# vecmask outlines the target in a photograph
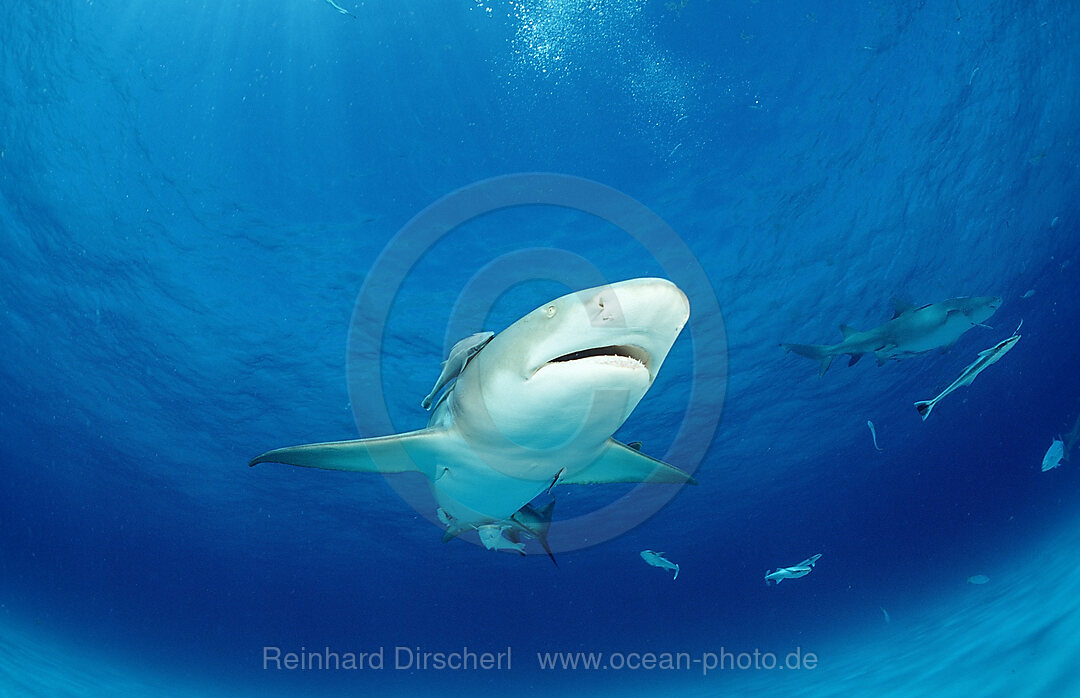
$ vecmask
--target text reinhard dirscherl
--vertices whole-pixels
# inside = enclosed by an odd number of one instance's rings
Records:
[[[263,670],[315,671],[358,670],[380,671],[386,669],[420,671],[441,671],[511,670],[511,647],[499,652],[484,651],[478,652],[465,647],[452,651],[427,651],[417,647],[398,646],[388,649],[382,646],[370,652],[335,651],[328,647],[316,652],[301,646],[298,651],[285,651],[275,646],[263,646]]]
[[[450,651],[428,651],[418,647],[397,646],[392,648],[379,647],[369,652],[335,651],[328,647],[313,651],[301,646],[298,651],[284,651],[278,646],[263,646],[263,670],[312,671],[365,670],[380,671],[387,669],[402,671],[466,671],[487,670],[508,671],[512,669],[512,648],[507,646],[505,651],[477,651],[464,647]],[[688,652],[536,652],[538,668],[544,671],[579,671],[698,670],[704,676],[719,670],[760,670],[793,669],[814,670],[818,665],[818,656],[799,647],[783,656],[759,650],[736,653],[721,647],[719,653],[709,651],[692,654]]]

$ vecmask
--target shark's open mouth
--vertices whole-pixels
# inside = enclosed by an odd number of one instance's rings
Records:
[[[609,345],[605,346],[581,350],[565,354],[550,360],[547,364],[575,361],[585,359],[603,359],[603,363],[618,366],[633,368],[640,366],[647,367],[649,362],[649,354],[642,348],[630,345]]]

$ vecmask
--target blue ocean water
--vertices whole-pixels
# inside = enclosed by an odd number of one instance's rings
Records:
[[[1042,454],[1080,415],[1080,345],[1076,337],[1080,203],[1080,16],[1069,3],[771,3],[543,0],[373,3],[308,0],[222,3],[60,2],[46,7],[16,0],[0,7],[0,346],[0,695],[308,695],[314,693],[501,695],[510,690],[631,695],[1072,695],[1080,644],[1080,588],[1072,562],[1080,540],[1076,460],[1040,473]],[[396,492],[402,479],[266,465],[248,469],[248,459],[273,447],[381,434],[357,415],[383,413],[397,432],[425,425],[420,406],[451,343],[470,332],[499,329],[565,291],[640,276],[668,276],[688,291],[692,317],[653,387],[617,436],[696,474],[652,517],[619,508],[618,535],[552,541],[560,565],[451,541]],[[948,351],[885,364],[836,362],[826,375],[778,344],[839,342],[841,323],[867,330],[891,318],[893,296],[921,304],[966,295],[1000,295],[1002,308]],[[937,394],[982,352],[1024,322],[1011,352],[920,420],[911,403]],[[383,653],[383,668],[336,670],[266,666],[266,647],[297,653]],[[594,512],[639,489],[615,485],[555,487],[556,519]],[[395,668],[395,658],[469,651],[509,654],[510,668]],[[543,669],[538,654],[602,653],[599,669]],[[822,553],[808,577],[766,587],[764,572]],[[640,550],[661,550],[681,566],[678,580],[641,562]],[[686,667],[637,669],[645,653],[686,657]],[[421,217],[442,201],[461,224]],[[680,451],[681,437],[704,439],[707,452]]]

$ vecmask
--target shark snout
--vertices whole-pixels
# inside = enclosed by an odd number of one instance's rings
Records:
[[[689,318],[690,307],[686,295],[673,283],[665,279],[655,278],[643,278],[625,281],[589,290],[584,302],[590,321],[596,326],[615,326],[631,328],[658,328],[669,327],[679,333]]]
[[[606,364],[631,367],[635,364],[647,368],[651,380],[689,318],[689,302],[685,294],[672,282],[654,277],[622,281],[569,294],[537,309],[529,325],[530,345],[521,375],[529,380],[542,368],[556,364],[568,369],[570,363],[583,359],[614,358]],[[621,358],[634,360],[630,364]]]
[[[1002,298],[989,296],[987,297],[979,297],[972,299],[973,303],[969,314],[976,324],[984,322],[992,316],[1002,304]]]

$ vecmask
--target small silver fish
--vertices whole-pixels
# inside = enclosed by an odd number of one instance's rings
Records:
[[[875,449],[880,452],[884,450],[879,447],[876,438],[876,433],[874,425],[871,420],[867,420],[867,425],[870,431]]]
[[[665,552],[655,552],[651,550],[645,550],[640,553],[643,560],[649,565],[663,569],[674,570],[674,574],[673,579],[677,579],[679,572],[679,565],[668,560],[664,556]]]
[[[352,16],[355,18],[353,14],[332,0],[324,0],[341,14]]]
[[[1060,438],[1053,440],[1051,445],[1048,449],[1044,456],[1041,467],[1042,473],[1060,466],[1064,458],[1064,442]]]

